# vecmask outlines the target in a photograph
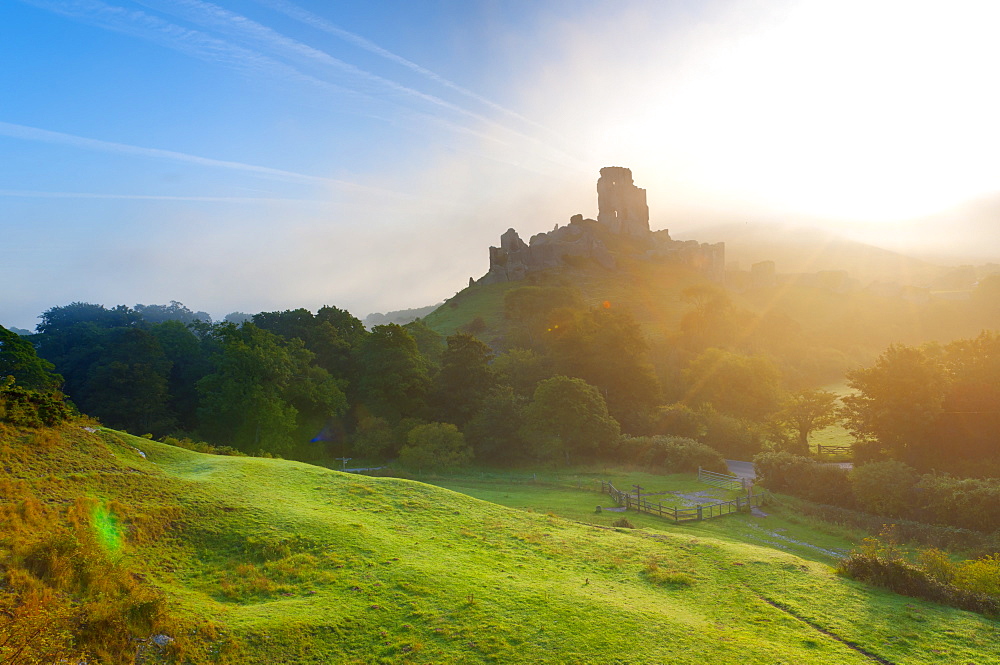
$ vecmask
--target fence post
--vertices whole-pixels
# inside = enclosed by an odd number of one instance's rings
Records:
[[[702,514],[702,507],[701,505],[697,505],[697,517],[698,521],[703,519]]]

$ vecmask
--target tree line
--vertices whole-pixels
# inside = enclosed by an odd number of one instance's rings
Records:
[[[856,437],[858,460],[899,459],[919,469],[984,469],[983,460],[996,460],[1000,425],[1000,334],[984,333],[978,338],[922,347],[890,346],[872,366],[847,373],[854,392],[840,403],[836,394],[816,389],[791,389],[798,384],[766,351],[765,338],[736,334],[733,318],[746,318],[719,288],[699,285],[684,292],[688,308],[671,340],[669,358],[653,357],[642,330],[626,309],[606,303],[589,306],[571,286],[529,284],[507,290],[503,306],[508,335],[492,349],[475,336],[475,324],[445,338],[419,320],[405,325],[389,324],[367,328],[349,312],[335,307],[240,314],[214,324],[179,303],[130,307],[76,303],[47,310],[31,337],[0,332],[0,376],[14,376],[20,386],[63,390],[80,410],[113,427],[156,437],[193,438],[239,450],[311,459],[334,456],[403,460],[416,467],[429,467],[432,459],[507,464],[530,461],[623,460],[652,459],[675,444],[700,445],[729,457],[748,459],[763,449],[808,454],[811,433],[843,420]]]

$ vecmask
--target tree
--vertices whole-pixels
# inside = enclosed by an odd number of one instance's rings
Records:
[[[463,428],[463,432],[475,451],[477,459],[485,461],[510,464],[527,457],[528,447],[522,432],[525,418],[524,411],[529,399],[512,390],[510,386],[503,385],[496,388],[483,403],[480,409]]]
[[[659,400],[659,385],[652,368],[646,357],[647,345],[637,323],[627,311],[601,307],[576,312],[572,318],[548,333],[548,341],[556,370],[561,374],[580,378],[597,387],[607,401],[609,412],[619,421],[633,430]]]
[[[878,358],[873,366],[852,371],[847,374],[848,383],[857,393],[843,397],[844,408],[843,412],[848,428],[856,440],[855,451],[861,459],[876,459],[881,456],[887,456],[919,466],[925,463],[933,447],[933,432],[932,425],[942,412],[948,384],[948,377],[941,363],[922,349],[903,345],[892,345]]]
[[[695,358],[684,372],[684,378],[688,388],[684,402],[695,407],[705,403],[711,404],[716,410],[735,417],[761,421],[777,410],[780,398],[779,372],[770,360],[762,356],[748,356],[711,347]]]
[[[464,466],[471,462],[473,455],[472,450],[466,445],[464,437],[455,425],[448,423],[439,423],[435,422],[418,426],[410,430],[407,436],[407,444],[400,449],[399,462],[406,467],[419,471],[435,471],[448,470]]]
[[[529,285],[508,290],[504,295],[504,316],[514,323],[518,334],[523,340],[523,345],[532,348],[540,344],[545,333],[552,330],[564,317],[556,314],[565,310],[574,311],[582,305],[579,293],[571,287],[557,286],[539,286]]]
[[[417,319],[404,325],[404,327],[414,339],[417,345],[418,350],[431,364],[436,365],[441,363],[442,357],[446,344],[443,336],[432,329],[421,319]]]
[[[553,375],[550,358],[529,349],[514,348],[496,356],[492,363],[493,368],[500,383],[510,386],[517,394],[528,398],[532,395],[538,382]]]
[[[796,449],[789,451],[799,455],[809,455],[808,437],[812,432],[832,425],[839,421],[840,415],[837,409],[838,396],[831,392],[820,390],[803,390],[788,396],[785,400],[780,411],[777,416],[778,421],[798,434]]]
[[[726,291],[717,285],[705,283],[685,288],[681,295],[682,300],[690,305],[691,309],[683,316],[680,323],[681,345],[696,352],[714,347],[721,348],[730,347],[736,340],[739,314]]]
[[[852,493],[862,509],[877,515],[892,517],[899,517],[905,514],[913,498],[913,493],[918,477],[913,468],[897,460],[887,460],[878,462],[871,462],[857,466],[850,474],[850,478]]]
[[[100,419],[107,425],[137,434],[151,433],[159,437],[172,432],[176,426],[176,420],[169,407],[168,379],[171,365],[156,337],[144,329],[124,327],[106,332],[107,347],[105,352],[88,369],[88,375],[83,390],[76,399],[78,405],[83,411]]]
[[[63,378],[54,372],[55,368],[52,363],[39,357],[29,341],[0,325],[0,380],[7,376],[12,376],[19,385],[25,388],[44,391],[58,389],[63,382]]]
[[[394,423],[405,417],[422,417],[427,410],[427,400],[431,385],[426,362],[419,352],[415,340],[403,327],[392,323],[373,327],[371,333],[363,338],[357,350],[357,360],[362,370],[359,386],[360,398],[371,414],[385,418]]]
[[[461,427],[477,412],[497,383],[495,374],[489,364],[493,354],[488,346],[473,336],[465,333],[458,333],[447,338],[447,346],[441,357],[441,367],[436,379],[436,393],[437,411],[442,420],[453,423]]]
[[[216,349],[212,357],[213,371],[199,381],[197,387],[202,399],[199,411],[200,428],[209,440],[248,451],[261,450],[284,453],[311,440],[328,420],[340,416],[346,409],[346,398],[334,379],[324,370],[311,364],[313,356],[299,341],[285,342],[279,337],[250,324],[239,327],[229,323],[213,326],[211,333]]]
[[[536,455],[549,459],[561,454],[568,465],[571,455],[585,457],[609,453],[617,442],[620,432],[619,424],[610,416],[604,399],[596,388],[581,379],[562,376],[555,376],[539,383],[535,390],[533,399],[525,411],[525,435],[534,445]]]
[[[176,321],[186,324],[192,323],[197,320],[211,323],[211,316],[206,312],[202,311],[194,312],[179,302],[172,300],[169,305],[150,305],[136,304],[133,309],[142,316],[143,320],[150,325],[170,321]]]

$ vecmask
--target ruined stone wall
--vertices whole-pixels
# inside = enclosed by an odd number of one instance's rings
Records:
[[[630,169],[621,167],[604,167],[597,183],[599,215],[597,220],[584,219],[582,215],[574,215],[567,226],[557,227],[551,232],[536,234],[526,244],[512,227],[501,236],[499,247],[489,247],[490,269],[477,283],[485,284],[522,280],[530,272],[566,265],[569,257],[587,258],[608,269],[616,268],[615,258],[600,239],[600,225],[617,234],[644,238],[645,258],[649,260],[667,261],[690,267],[721,283],[725,278],[725,243],[701,244],[696,241],[673,241],[666,230],[651,232],[649,226],[649,214],[645,190],[634,185]]]
[[[650,233],[649,222],[649,211],[646,198],[646,190],[635,186],[630,169],[622,167],[605,167],[600,170],[600,177],[597,183],[598,201],[598,220],[613,232],[631,235],[646,235]]]

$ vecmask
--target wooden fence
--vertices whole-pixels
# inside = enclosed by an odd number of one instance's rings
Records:
[[[699,466],[698,473],[698,480],[707,484],[729,490],[738,490],[745,491],[747,488],[747,480],[732,475],[719,473],[703,469]]]
[[[745,497],[738,497],[732,500],[684,508],[679,508],[672,506],[665,506],[660,502],[655,503],[647,498],[641,496],[637,498],[628,493],[617,489],[609,482],[602,481],[602,491],[608,494],[617,504],[626,508],[659,516],[676,522],[701,520],[739,512],[749,511],[752,507],[764,505],[768,498],[767,491]]]
[[[817,453],[820,457],[825,454],[850,454],[852,451],[852,446],[838,446],[817,444]]]

